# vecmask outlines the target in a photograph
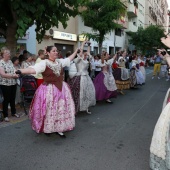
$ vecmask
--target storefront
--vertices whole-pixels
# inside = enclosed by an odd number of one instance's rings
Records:
[[[42,44],[37,44],[37,52],[40,49],[45,49],[43,48],[49,45],[53,45],[57,47],[57,48],[61,53],[60,57],[65,57],[66,53],[69,51],[71,51],[72,54],[77,47],[77,35],[75,34],[65,32],[57,31],[53,31],[51,28],[49,32],[50,35],[46,35],[41,43]]]

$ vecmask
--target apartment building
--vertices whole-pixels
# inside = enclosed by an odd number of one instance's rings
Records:
[[[169,21],[168,11],[167,9],[168,7],[167,0],[121,0],[127,10],[127,15],[120,18],[117,22],[122,25],[123,28],[114,30],[105,36],[106,39],[103,43],[103,50],[107,51],[108,53],[113,54],[120,49],[126,49],[132,52],[135,50],[135,46],[129,44],[129,38],[130,40],[129,32],[136,32],[139,27],[147,28],[146,27],[152,24],[157,25],[163,25],[166,31],[168,31]],[[37,53],[39,49],[44,49],[45,46],[50,45],[55,45],[61,52],[64,57],[67,51],[71,51],[73,52],[75,48],[79,47],[81,43],[84,39],[83,37],[83,33],[93,33],[92,29],[86,25],[82,20],[80,16],[76,16],[75,18],[71,17],[67,23],[68,27],[64,29],[60,23],[58,28],[54,27],[47,31],[41,43],[36,42],[35,24],[26,32],[26,36],[19,39],[18,41],[18,45],[24,45],[26,49],[32,53]],[[99,53],[98,42],[92,41],[91,47],[91,51],[95,54]],[[0,44],[4,44],[2,43],[6,40],[0,37]]]
[[[60,24],[58,28],[55,27],[50,29],[49,31],[46,31],[46,35],[45,35],[43,40],[39,45],[37,41],[36,47],[36,51],[43,48],[48,45],[55,45],[61,52],[64,57],[67,51],[72,51],[76,48],[80,46],[81,42],[84,41],[83,34],[84,33],[93,33],[93,30],[85,24],[80,16],[78,16],[74,18],[71,17],[68,22],[67,25],[68,25],[66,29],[63,28],[61,24]],[[108,53],[113,54],[120,49],[128,48],[125,45],[125,41],[126,35],[124,30],[127,29],[127,20],[125,16],[123,16],[117,22],[122,25],[122,28],[120,29],[115,30],[111,32],[105,36],[105,40],[103,43],[103,50],[107,51]],[[98,43],[92,40],[91,41],[91,52],[94,54],[98,54],[99,50],[98,45]],[[127,0],[125,0],[124,2],[125,8],[127,4]],[[86,46],[85,49],[87,48]]]
[[[137,31],[139,27],[143,27],[144,29],[145,25],[145,1],[143,0],[129,0],[128,5],[127,11],[127,15],[128,21],[127,20],[128,26],[126,30],[127,37],[125,41],[126,46],[128,46],[128,50],[133,53],[135,50],[135,46],[131,44],[129,44],[129,40],[130,38],[129,33],[132,32],[137,32]]]
[[[65,28],[63,28],[62,24],[59,24],[59,27],[54,27],[47,31],[44,37],[42,42],[40,43],[37,42],[36,45],[36,51],[38,52],[39,49],[45,49],[43,48],[50,45],[54,45],[58,48],[57,49],[61,51],[63,58],[68,50],[69,51],[73,52],[76,47],[77,49],[77,43],[78,39],[77,32],[77,17],[73,18],[74,17],[70,17],[69,21],[67,23],[67,27]]]
[[[150,25],[159,25],[163,26],[166,32],[168,31],[169,22],[168,15],[168,5],[167,0],[145,0],[145,27],[149,26]]]

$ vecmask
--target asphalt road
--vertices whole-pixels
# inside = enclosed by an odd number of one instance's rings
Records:
[[[163,78],[159,80],[155,78],[153,81],[151,78],[151,74],[147,74],[147,81],[145,85],[136,90],[127,90],[125,95],[119,95],[117,99],[113,99],[114,103],[113,104],[109,104],[102,102],[97,103],[96,107],[91,108],[92,115],[88,115],[84,113],[79,114],[76,118],[76,126],[74,130],[66,133],[67,138],[63,139],[55,134],[49,137],[43,134],[36,134],[31,128],[29,120],[28,120],[5,127],[0,128],[0,170],[149,170],[149,148],[154,127],[160,114],[164,97],[168,88],[169,88],[170,82],[166,82]]]

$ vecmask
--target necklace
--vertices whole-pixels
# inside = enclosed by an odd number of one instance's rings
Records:
[[[54,62],[56,61],[49,58],[47,59],[53,62]]]

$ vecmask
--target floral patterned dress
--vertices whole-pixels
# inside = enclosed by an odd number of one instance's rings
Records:
[[[72,130],[75,126],[75,107],[70,90],[69,85],[68,87],[67,83],[63,82],[63,71],[62,67],[68,66],[70,65],[70,61],[67,57],[67,59],[61,59],[57,60],[54,62],[52,62],[48,60],[44,60],[39,63],[35,64],[35,66],[30,66],[35,69],[36,73],[36,74],[41,73],[42,73],[44,81],[39,87],[36,92],[30,108],[30,117],[32,125],[33,131],[34,129],[37,133],[44,132],[44,133],[63,132]]]
[[[74,100],[76,109],[76,113],[79,111],[86,111],[90,106],[94,106],[96,103],[95,93],[95,89],[92,81],[90,77],[88,72],[89,62],[86,60],[84,60],[84,56],[80,57],[78,54],[78,57],[75,59],[74,60],[75,65],[77,69],[77,72],[73,78],[68,82],[70,86]]]

